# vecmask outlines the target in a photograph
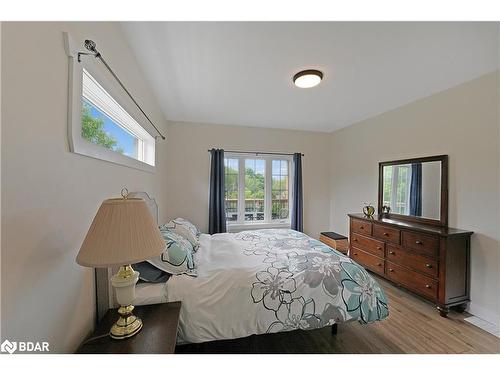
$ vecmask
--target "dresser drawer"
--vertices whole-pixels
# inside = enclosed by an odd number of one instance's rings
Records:
[[[351,231],[354,232],[366,235],[371,235],[372,228],[372,224],[361,220],[351,219]]]
[[[435,260],[421,256],[390,244],[387,244],[386,249],[387,247],[386,258],[387,260],[396,264],[410,268],[432,277],[438,277],[438,264]]]
[[[402,246],[408,249],[414,250],[418,252],[432,256],[437,257],[439,246],[439,237],[421,234],[417,232],[402,231]]]
[[[396,244],[400,244],[400,231],[397,229],[378,225],[374,225],[373,228],[373,236],[388,242]]]
[[[372,238],[369,238],[352,232],[351,237],[351,246],[373,254],[382,258],[384,257],[384,253],[385,243]]]
[[[387,278],[419,294],[431,299],[436,300],[438,291],[438,282],[431,278],[423,275],[417,272],[412,271],[391,262],[387,261],[386,266],[385,274]]]
[[[350,255],[351,258],[366,268],[374,272],[378,273],[382,275],[384,274],[384,265],[385,261],[382,259],[354,247],[355,248],[351,248]]]

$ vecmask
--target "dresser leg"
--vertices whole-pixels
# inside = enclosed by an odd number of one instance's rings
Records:
[[[338,329],[338,324],[333,324],[331,327],[332,336],[333,336],[337,335]]]
[[[467,308],[468,304],[466,303],[464,303],[453,307],[454,310],[460,313],[464,313]]]
[[[439,311],[440,316],[446,318],[449,311],[449,308],[445,307],[437,306],[437,310]]]

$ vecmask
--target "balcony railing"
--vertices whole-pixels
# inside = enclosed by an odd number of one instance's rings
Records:
[[[264,210],[264,199],[245,199],[245,221],[263,221],[265,217]],[[272,220],[287,219],[289,215],[289,210],[288,199],[272,199],[272,205],[271,216]],[[226,221],[236,221],[238,218],[238,199],[226,199],[225,203]]]

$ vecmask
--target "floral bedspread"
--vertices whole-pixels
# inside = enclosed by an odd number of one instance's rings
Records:
[[[183,301],[180,323],[180,341],[196,342],[243,337],[253,334],[286,331],[297,329],[314,329],[337,323],[357,320],[363,324],[385,319],[388,315],[387,299],[379,284],[360,266],[351,259],[322,243],[302,233],[287,229],[270,229],[240,232],[236,234],[204,235],[201,239],[201,245],[195,259],[198,269],[198,278],[185,275],[172,277],[167,284],[167,299]]]

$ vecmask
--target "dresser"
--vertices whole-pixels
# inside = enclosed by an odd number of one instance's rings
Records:
[[[349,256],[367,269],[394,283],[403,287],[436,304],[439,313],[445,317],[452,306],[456,306],[460,309],[464,309],[469,300],[470,288],[470,239],[473,232],[469,231],[445,227],[429,225],[385,217],[380,215],[369,218],[362,214],[349,214],[350,227],[349,240]]]

